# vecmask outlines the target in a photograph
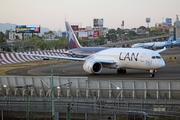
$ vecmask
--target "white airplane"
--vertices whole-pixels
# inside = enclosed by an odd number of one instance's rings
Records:
[[[145,49],[144,50],[136,48],[116,48],[96,47],[82,47],[79,43],[71,27],[68,22],[65,22],[66,27],[70,44],[71,49],[66,52],[65,54],[71,56],[69,57],[62,56],[42,55],[36,54],[18,53],[21,54],[43,57],[55,58],[71,60],[80,61],[84,61],[83,66],[83,70],[90,74],[100,74],[103,68],[117,69],[117,73],[126,73],[126,69],[133,69],[146,70],[150,72],[150,77],[154,77],[155,75],[154,73],[158,70],[164,67],[165,67],[165,63],[163,59],[159,53],[165,50],[166,50],[166,48],[160,49],[156,51]]]
[[[153,50],[158,49],[162,49],[163,48],[171,45],[174,39],[174,36],[171,36],[168,41],[160,42],[153,42],[141,43],[137,43],[131,46],[133,48],[140,48],[153,49]]]

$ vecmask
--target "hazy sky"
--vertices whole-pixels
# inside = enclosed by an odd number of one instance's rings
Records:
[[[161,22],[167,18],[172,18],[173,23],[176,19],[176,15],[180,15],[180,0],[0,0],[0,23],[11,23],[21,25],[40,25],[43,27],[47,27],[52,30],[56,30],[61,29],[63,32],[65,29],[65,22],[64,24],[65,19],[71,23],[79,23],[80,27],[93,26],[93,18],[104,18],[104,26],[110,28],[116,28],[120,27],[123,20],[125,25],[124,28],[129,28],[138,27],[142,25],[147,26],[145,21],[148,16],[151,20],[149,26],[153,26],[157,23]]]

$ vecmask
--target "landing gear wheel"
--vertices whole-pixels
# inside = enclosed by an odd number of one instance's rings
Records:
[[[154,73],[158,71],[156,70],[149,70],[150,74],[149,76],[151,77],[151,78],[155,76],[155,74]]]
[[[126,73],[126,69],[125,68],[122,72],[125,74]]]
[[[126,69],[117,69],[117,73],[124,73],[125,74],[126,73]]]
[[[150,74],[150,76],[151,78],[155,76],[154,72],[153,74]]]

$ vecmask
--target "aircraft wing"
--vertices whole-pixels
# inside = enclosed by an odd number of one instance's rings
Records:
[[[116,62],[115,60],[107,58],[108,59],[105,59],[101,58],[103,59],[95,58],[94,59],[93,56],[94,55],[87,56],[89,57],[79,58],[71,57],[57,56],[48,55],[34,54],[20,53],[15,53],[18,54],[31,56],[42,57],[52,58],[61,59],[71,60],[80,61],[84,61],[88,59],[89,59],[93,58],[93,59],[95,61],[99,61],[97,62],[112,64]]]
[[[165,47],[162,49],[156,50],[156,52],[160,53],[166,50],[166,47]]]
[[[87,59],[85,58],[77,58],[71,57],[57,56],[48,55],[34,54],[20,53],[15,53],[18,54],[31,56],[42,57],[52,58],[61,59],[72,60],[83,61]]]

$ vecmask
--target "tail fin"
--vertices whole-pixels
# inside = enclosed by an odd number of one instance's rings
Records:
[[[70,49],[77,48],[81,48],[82,47],[79,43],[70,25],[67,21],[65,21],[66,29],[68,36],[69,43],[70,45]]]
[[[172,44],[174,39],[174,36],[171,36],[165,44],[164,47],[166,47]]]
[[[172,44],[176,45],[180,44],[180,37]]]
[[[174,38],[174,36],[171,36],[168,41],[173,42]]]

